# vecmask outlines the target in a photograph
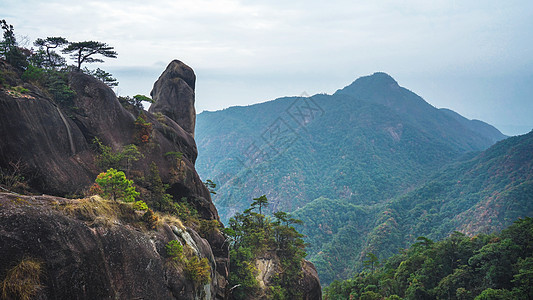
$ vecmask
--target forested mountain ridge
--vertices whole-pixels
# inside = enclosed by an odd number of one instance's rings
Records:
[[[344,89],[338,91],[333,95],[316,95],[312,97],[288,97],[245,107],[232,107],[218,112],[202,112],[197,119],[198,134],[196,138],[201,155],[197,163],[197,168],[203,177],[215,180],[219,188],[218,196],[214,197],[222,219],[226,220],[235,212],[246,208],[248,200],[262,193],[266,193],[275,208],[294,210],[319,197],[348,198],[357,202],[379,202],[411,188],[427,174],[468,151],[479,151],[487,148],[496,140],[504,138],[504,134],[495,135],[492,131],[488,134],[476,129],[480,124],[461,121],[435,108],[413,93],[401,87],[389,76],[382,72],[359,79]],[[240,187],[246,187],[248,194],[240,193]],[[483,123],[484,127],[498,131],[490,125]]]
[[[455,231],[470,235],[481,233],[490,233],[501,230],[520,217],[533,217],[533,135],[533,131],[525,135],[512,137],[497,143],[483,152],[465,155],[461,160],[446,166],[429,178],[428,182],[413,190],[386,203],[371,206],[347,204],[343,200],[317,199],[293,214],[304,221],[302,232],[307,234],[311,259],[319,270],[323,282],[329,282],[336,278],[342,278],[361,268],[366,255],[372,252],[382,259],[398,253],[399,249],[407,247],[421,235],[435,240],[444,238]],[[315,245],[323,245],[319,250]]]
[[[327,284],[336,278],[346,278],[361,266],[361,255],[373,249],[383,249],[383,255],[395,254],[397,249],[406,245],[401,237],[396,212],[388,206],[393,200],[415,189],[427,181],[437,170],[473,151],[484,150],[498,140],[506,137],[495,128],[480,121],[469,120],[449,110],[437,109],[412,92],[399,86],[388,74],[377,73],[360,79],[332,95],[321,94],[310,97],[288,97],[245,107],[232,107],[218,112],[204,112],[198,115],[196,139],[200,155],[196,166],[203,178],[210,178],[219,185],[214,200],[222,220],[226,220],[237,211],[243,210],[252,198],[265,193],[271,204],[270,211],[284,210],[293,213],[305,222],[301,230],[307,237],[309,256],[317,267],[322,282]]]
[[[453,230],[458,230],[467,234],[488,233],[500,230],[518,218],[533,215],[533,157],[533,131],[524,135],[512,137],[499,142],[490,148],[472,158],[452,164],[439,172],[427,183],[397,200],[393,204],[395,208],[405,212],[401,218],[405,220],[405,230],[410,231],[412,236],[425,235],[435,239],[442,238]],[[429,222],[435,224],[438,219],[438,226],[427,226]]]
[[[524,218],[518,220],[498,234],[469,236],[456,232],[443,240],[436,242],[424,237],[419,237],[411,247],[386,260],[380,260],[370,253],[365,259],[365,270],[345,281],[334,281],[325,291],[325,299],[333,300],[350,299],[473,299],[477,300],[490,299],[533,299],[533,287],[531,283],[533,278],[533,248],[531,243],[533,231],[533,218]]]

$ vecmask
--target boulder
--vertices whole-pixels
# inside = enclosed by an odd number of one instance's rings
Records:
[[[174,121],[187,132],[194,136],[196,114],[194,105],[195,99],[195,94],[194,90],[196,77],[193,70],[189,66],[178,60],[174,60],[168,65],[166,69],[155,83],[151,92],[154,103],[149,107],[149,112],[154,113],[161,113]]]
[[[303,277],[301,281],[301,286],[304,293],[304,300],[322,300],[322,292],[320,282],[317,271],[314,265],[310,261],[304,260],[302,268],[303,272]]]

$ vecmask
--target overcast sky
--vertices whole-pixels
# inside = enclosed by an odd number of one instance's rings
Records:
[[[20,42],[25,35],[29,46],[38,37],[62,36],[72,41],[97,40],[114,46],[119,55],[117,59],[107,59],[105,64],[92,64],[89,68],[99,67],[113,74],[120,83],[117,92],[121,95],[149,94],[156,79],[172,59],[180,59],[194,69],[197,75],[196,96],[197,112],[262,102],[284,96],[334,92],[360,77],[379,71],[388,73],[403,86],[418,94],[434,106],[453,109],[468,118],[486,121],[509,135],[523,134],[533,130],[533,0],[438,1],[419,0],[329,1],[295,0],[291,1],[177,0],[140,1],[136,0],[68,1],[64,0],[0,0],[0,18],[13,25]]]

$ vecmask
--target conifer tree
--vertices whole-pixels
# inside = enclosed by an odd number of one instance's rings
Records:
[[[75,60],[77,64],[77,71],[81,71],[81,64],[86,63],[103,62],[102,59],[91,57],[94,55],[101,55],[105,57],[112,58],[117,58],[117,52],[113,50],[115,48],[110,46],[105,43],[94,41],[84,41],[82,42],[73,42],[68,45],[62,52],[66,54],[71,54],[71,58]]]

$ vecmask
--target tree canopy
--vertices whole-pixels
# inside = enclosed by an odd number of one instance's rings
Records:
[[[103,196],[116,200],[121,199],[127,202],[134,201],[137,196],[139,196],[139,193],[135,191],[135,187],[133,185],[133,181],[126,179],[124,172],[116,170],[112,168],[104,172],[99,174],[96,179],[95,182],[101,187],[103,192]]]
[[[84,41],[82,42],[73,42],[68,45],[62,52],[66,54],[71,54],[71,58],[77,62],[77,70],[80,71],[82,63],[88,63],[103,62],[103,59],[91,57],[94,55],[101,55],[105,57],[112,58],[117,58],[117,52],[113,50],[115,48],[110,46],[105,43],[94,41]]]
[[[230,269],[230,285],[234,287],[233,294],[235,299],[247,298],[255,294],[258,290],[258,283],[255,277],[257,271],[254,266],[254,260],[268,253],[275,253],[280,259],[282,272],[277,275],[271,287],[269,296],[273,299],[301,299],[301,292],[295,284],[302,277],[302,260],[306,255],[304,250],[305,246],[301,234],[290,224],[297,224],[302,222],[293,218],[286,212],[279,211],[274,214],[276,221],[262,214],[262,209],[269,204],[267,197],[264,195],[254,199],[249,208],[242,213],[238,213],[229,221],[229,225],[224,232],[231,238],[230,257],[232,263]]]
[[[325,295],[329,300],[340,299],[474,299],[533,299],[533,218],[520,219],[497,235],[481,235],[470,237],[458,232],[441,241],[435,242],[420,236],[417,243],[384,261],[381,265],[377,264],[378,258],[370,252],[364,262],[368,269],[345,281],[335,281],[325,289]]]
[[[34,45],[39,47],[39,50],[46,54],[46,58],[42,62],[45,67],[54,68],[58,67],[65,64],[66,60],[53,50],[54,49],[64,46],[68,44],[68,40],[62,37],[48,37],[44,39],[38,38],[34,43]]]
[[[19,47],[15,36],[14,29],[13,25],[8,24],[6,20],[2,19],[0,22],[0,26],[3,31],[3,39],[0,43],[0,57],[4,57],[7,62],[14,66],[18,68],[23,68],[27,65],[26,56]]]

